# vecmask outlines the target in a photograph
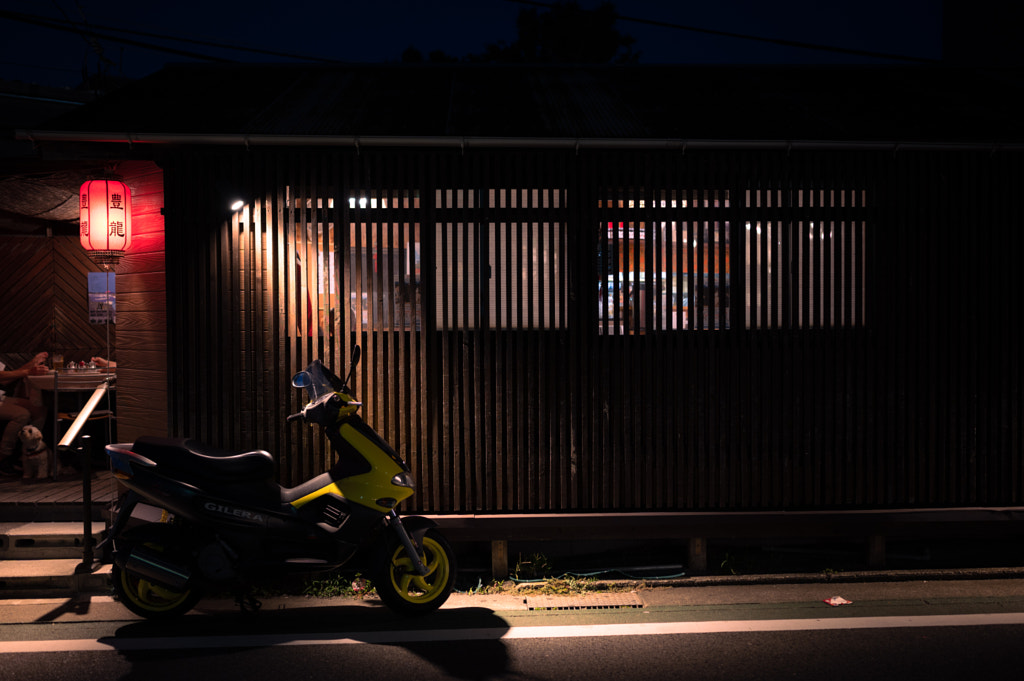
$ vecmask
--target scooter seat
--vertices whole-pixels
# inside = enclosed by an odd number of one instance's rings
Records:
[[[237,482],[263,480],[274,476],[275,464],[271,455],[263,450],[236,452],[218,449],[193,439],[179,439],[142,436],[135,441],[132,451],[153,461],[160,467],[195,478],[217,482]]]

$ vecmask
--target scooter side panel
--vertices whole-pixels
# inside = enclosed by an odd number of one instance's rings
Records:
[[[361,505],[380,513],[388,513],[399,503],[413,494],[412,488],[393,484],[394,477],[409,470],[390,446],[362,421],[353,418],[341,424],[332,440],[339,451],[339,459],[359,459],[369,463],[369,470],[337,479],[331,492],[339,494],[353,503]]]

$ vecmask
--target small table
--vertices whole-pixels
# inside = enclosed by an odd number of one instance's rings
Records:
[[[116,374],[112,370],[102,369],[85,369],[81,370],[59,371],[52,370],[45,374],[27,376],[26,378],[33,387],[53,393],[53,442],[51,443],[52,463],[51,469],[53,478],[57,476],[57,446],[59,439],[58,425],[60,421],[59,396],[61,392],[92,392],[109,378],[116,378]],[[108,387],[108,391],[116,388],[112,382]],[[108,417],[112,415],[108,410]]]

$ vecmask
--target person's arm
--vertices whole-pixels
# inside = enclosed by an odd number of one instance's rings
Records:
[[[12,381],[36,374],[40,374],[47,373],[47,369],[43,364],[49,355],[45,351],[37,354],[30,361],[18,369],[0,371],[0,382]]]
[[[13,370],[8,370],[0,371],[0,383],[4,383],[23,378],[29,375],[28,369],[23,368]]]

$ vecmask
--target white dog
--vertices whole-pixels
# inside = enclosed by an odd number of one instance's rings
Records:
[[[50,458],[50,451],[43,439],[42,433],[34,426],[28,425],[19,430],[19,437],[22,443],[22,457],[23,479],[27,480],[34,479],[44,479],[49,476]]]

